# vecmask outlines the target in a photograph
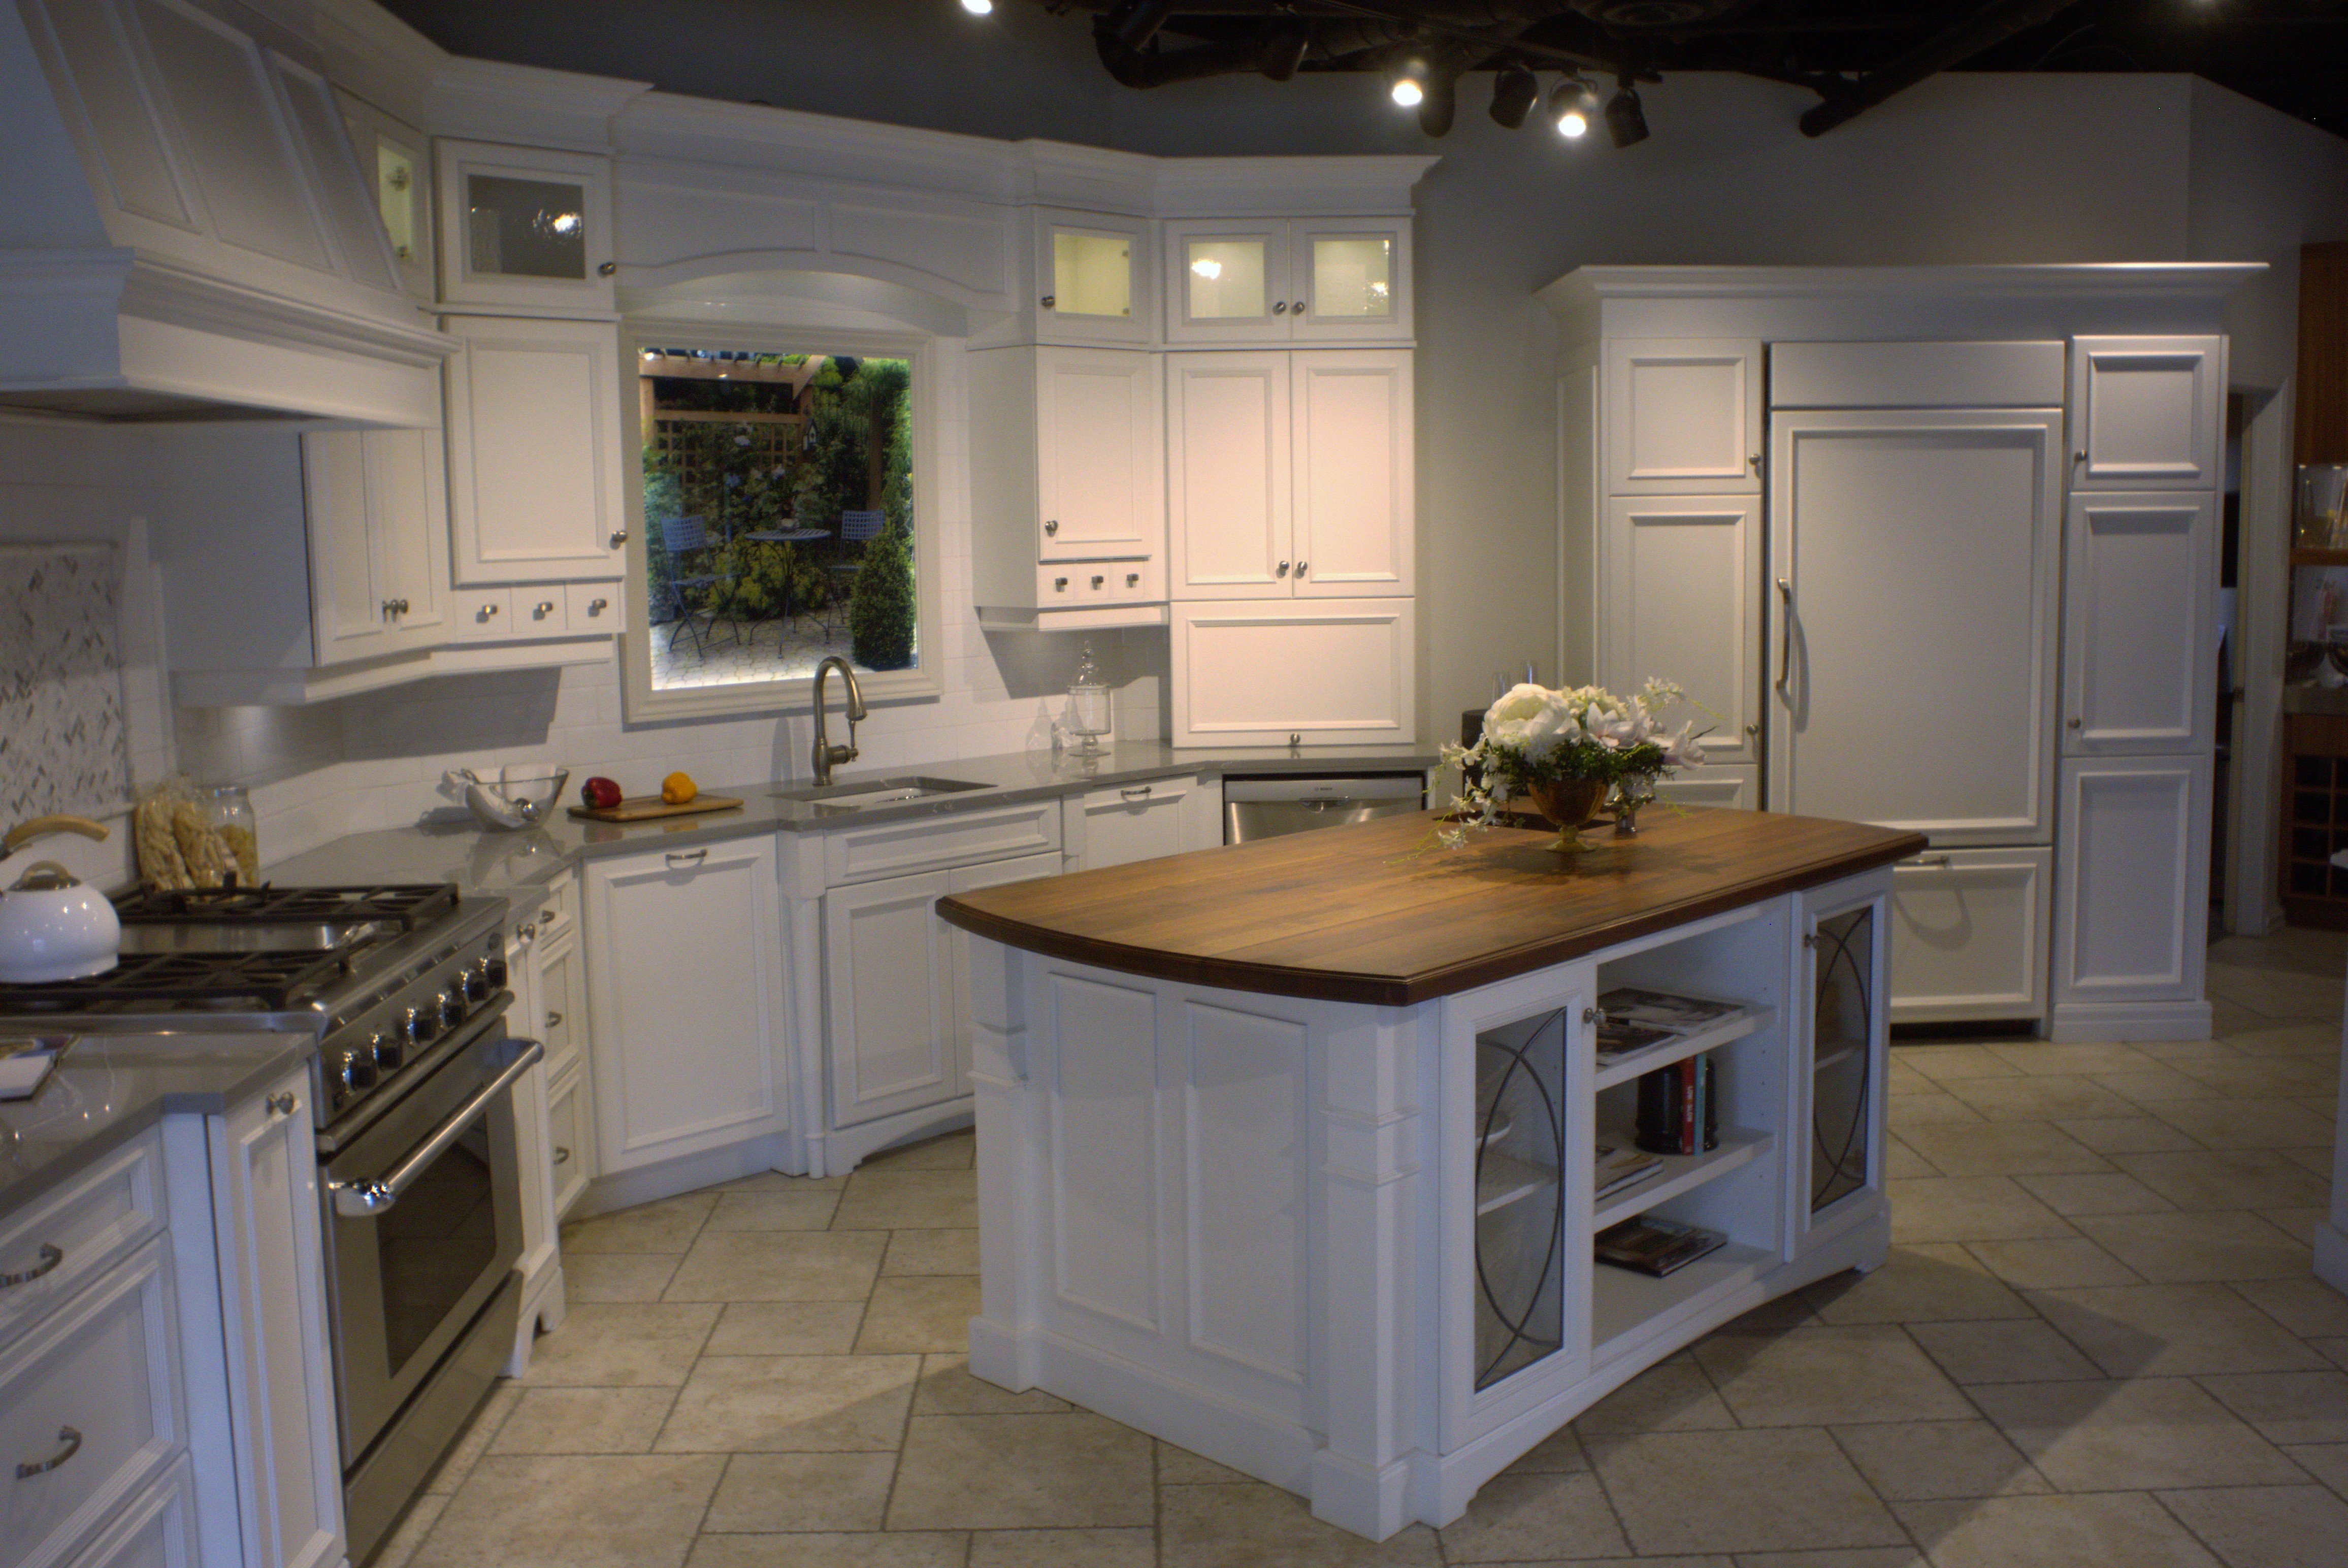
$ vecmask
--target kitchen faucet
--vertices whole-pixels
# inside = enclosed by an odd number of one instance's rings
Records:
[[[819,786],[831,784],[833,767],[854,760],[859,754],[854,743],[856,724],[868,716],[854,671],[847,660],[838,655],[826,656],[815,670],[813,688],[814,731],[812,756],[814,782]],[[828,742],[824,696],[827,675],[837,666],[846,687],[845,717],[849,726],[849,744],[835,747]]]

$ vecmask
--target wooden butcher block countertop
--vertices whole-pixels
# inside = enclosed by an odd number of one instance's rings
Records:
[[[1540,969],[1621,942],[1905,859],[1928,847],[1922,835],[1835,820],[1713,808],[1649,809],[1634,839],[1615,839],[1603,825],[1583,831],[1590,847],[1575,857],[1550,852],[1550,832],[1501,827],[1470,834],[1466,849],[1440,849],[1431,811],[971,892],[941,900],[938,913],[953,925],[1014,947],[1141,975],[1235,990],[1382,1006],[1404,1006]]]

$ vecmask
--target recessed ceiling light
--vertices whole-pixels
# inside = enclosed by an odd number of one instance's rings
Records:
[[[975,15],[985,15],[991,14],[994,9],[994,0],[961,0],[961,5],[965,11]]]
[[[1404,108],[1416,108],[1425,100],[1427,67],[1425,60],[1414,57],[1404,60],[1398,67],[1389,88],[1394,103]]]

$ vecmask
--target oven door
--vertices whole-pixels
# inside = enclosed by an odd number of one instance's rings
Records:
[[[543,1053],[538,1042],[509,1038],[501,1014],[477,1020],[440,1066],[324,1166],[339,1412],[345,1469],[356,1462],[502,1284],[522,1255],[522,1226],[514,1083]]]

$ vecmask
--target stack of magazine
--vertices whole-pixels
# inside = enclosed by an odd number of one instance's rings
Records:
[[[1663,1169],[1663,1162],[1656,1155],[1601,1142],[1596,1149],[1593,1192],[1595,1198],[1601,1200],[1653,1176]]]
[[[1597,1261],[1657,1277],[1667,1275],[1725,1244],[1726,1238],[1722,1233],[1650,1215],[1622,1222],[1596,1234],[1593,1252]]]
[[[1597,999],[1601,1016],[1597,1027],[1596,1061],[1600,1068],[1611,1067],[1624,1057],[1672,1039],[1693,1034],[1742,1010],[1739,1003],[1689,996],[1625,985],[1606,991]]]

